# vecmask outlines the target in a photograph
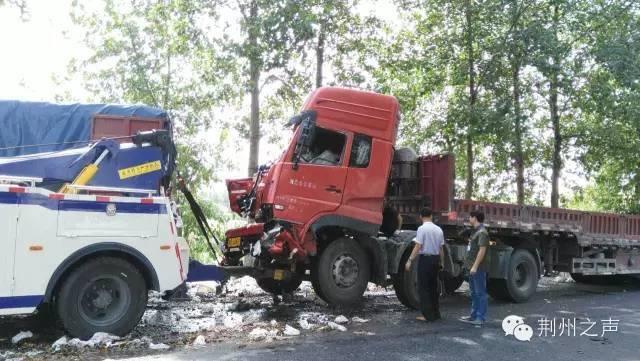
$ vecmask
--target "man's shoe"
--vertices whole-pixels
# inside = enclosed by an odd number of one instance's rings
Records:
[[[475,319],[470,316],[462,316],[464,317],[460,317],[459,320],[466,323],[470,323],[475,322]]]
[[[484,325],[484,321],[480,320],[474,320],[470,322],[470,323],[476,327],[478,327],[478,328],[483,326]]]

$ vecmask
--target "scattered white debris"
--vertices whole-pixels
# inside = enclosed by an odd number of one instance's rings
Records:
[[[376,334],[372,332],[362,331],[356,331],[352,333],[355,333],[353,334],[359,335],[372,336],[376,335]]]
[[[303,329],[305,330],[309,330],[315,327],[311,324],[306,320],[308,319],[300,319],[298,322],[299,326]]]
[[[266,329],[260,328],[254,328],[249,334],[249,338],[253,340],[257,340],[264,339],[269,335],[269,333]]]
[[[187,295],[193,298],[200,299],[200,296],[211,296],[217,294],[219,289],[221,288],[221,283],[214,281],[200,281],[198,282],[188,283]]]
[[[195,346],[202,346],[206,345],[206,340],[205,336],[201,335],[198,335],[194,341],[193,341],[192,345]]]
[[[340,315],[335,319],[335,323],[340,324],[344,324],[349,322],[349,321],[345,316],[341,315]]]
[[[16,354],[15,352],[11,351],[7,351],[5,352],[0,352],[0,359],[12,359]]]
[[[283,334],[287,336],[296,336],[300,335],[300,331],[297,329],[287,324],[285,327]]]
[[[152,291],[154,290],[150,291],[149,290],[148,299],[148,303],[153,304],[165,303],[169,301],[162,299],[163,293],[156,291]]]
[[[553,282],[558,283],[571,283],[575,282],[569,273],[563,272],[562,271],[559,275],[553,278]]]
[[[223,321],[223,325],[228,328],[235,328],[243,324],[243,318],[240,314],[232,313],[228,315],[224,317]]]
[[[369,319],[363,319],[359,317],[356,316],[352,318],[352,322],[359,323],[366,323],[370,321]]]
[[[226,291],[236,296],[245,295],[261,295],[266,293],[257,285],[255,279],[249,276],[244,276],[240,278],[232,278],[227,282],[226,287]]]
[[[121,338],[117,336],[102,332],[96,332],[90,339],[86,341],[81,340],[76,338],[69,340],[67,344],[70,346],[78,348],[91,347],[91,348],[103,346],[106,347],[110,347],[113,343],[115,341],[121,340]]]
[[[44,353],[44,351],[39,351],[33,350],[35,351],[30,351],[25,354],[26,357],[31,358],[32,358],[39,355]]]
[[[55,341],[52,345],[52,347],[54,351],[55,352],[59,351],[63,346],[67,346],[68,344],[68,339],[66,336],[62,336],[62,337]]]
[[[270,325],[273,327],[277,327],[278,323],[275,319],[273,319],[270,321]]]
[[[160,310],[150,310],[144,313],[143,322],[151,326],[165,326],[173,324],[177,321],[174,318],[172,313]]]
[[[156,344],[152,342],[150,343],[149,344],[149,348],[153,350],[165,350],[170,349],[170,346],[163,343],[160,343]]]
[[[329,321],[327,324],[330,328],[334,330],[338,330],[342,332],[348,331],[347,330],[347,328],[334,322]]]
[[[312,300],[316,298],[316,295],[312,285],[311,282],[307,281],[303,281],[296,292],[296,294],[298,294],[302,295],[305,299]]]
[[[21,331],[21,332],[14,336],[13,336],[11,340],[12,344],[16,344],[20,342],[25,339],[33,337],[33,333],[30,331]]]

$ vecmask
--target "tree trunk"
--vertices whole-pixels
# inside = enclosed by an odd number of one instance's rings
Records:
[[[553,57],[554,63],[551,72],[549,100],[550,110],[550,114],[554,137],[552,163],[552,180],[551,203],[551,207],[555,208],[559,208],[559,182],[562,166],[562,160],[561,155],[563,139],[561,133],[560,115],[558,105],[559,75],[560,61],[558,51],[556,48]],[[554,37],[556,46],[558,42],[559,8],[555,3],[554,8],[553,22],[554,30]]]
[[[250,126],[250,150],[248,170],[248,176],[251,177],[257,169],[259,158],[260,128],[260,106],[259,102],[260,88],[260,60],[256,54],[257,50],[258,30],[256,26],[258,15],[258,9],[257,2],[253,1],[250,8],[250,28],[248,32],[249,38],[249,43],[251,48],[250,57],[250,81],[251,103]]]
[[[473,45],[472,16],[470,0],[465,0],[466,35],[466,48],[468,60],[469,96],[469,116],[467,128],[466,145],[466,170],[467,174],[465,194],[465,199],[470,199],[473,197],[474,182],[474,175],[473,166],[474,162],[473,143],[473,133],[476,122],[476,109],[477,91],[475,81],[475,63]]]
[[[316,48],[316,88],[322,87],[323,82],[323,65],[324,61],[325,39],[324,27],[321,21],[318,36],[318,40]]]
[[[512,65],[513,102],[514,117],[515,119],[514,129],[515,137],[514,141],[515,145],[514,154],[514,159],[516,170],[517,198],[517,204],[523,205],[525,197],[524,190],[524,154],[522,140],[523,142],[522,120],[520,104],[521,98],[519,70],[520,72],[520,59],[514,59]],[[513,56],[517,58],[517,55]]]

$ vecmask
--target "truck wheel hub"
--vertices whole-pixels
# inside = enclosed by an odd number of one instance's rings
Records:
[[[113,297],[109,291],[104,290],[100,290],[97,292],[97,296],[93,301],[93,305],[97,308],[103,309],[108,307],[113,301]]]
[[[355,259],[348,255],[340,255],[335,261],[333,265],[332,274],[334,280],[337,286],[344,288],[348,288],[353,286],[356,282],[358,278],[359,272],[358,264]]]
[[[124,316],[131,301],[131,294],[125,283],[116,276],[109,275],[99,277],[86,284],[81,291],[78,301],[80,316],[86,321],[95,326],[104,326],[108,325]]]

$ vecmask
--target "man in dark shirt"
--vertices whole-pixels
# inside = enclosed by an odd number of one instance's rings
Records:
[[[479,211],[472,211],[470,214],[470,223],[474,227],[474,231],[470,238],[465,261],[465,266],[469,271],[469,284],[472,304],[470,316],[461,317],[461,321],[470,323],[477,327],[481,327],[484,323],[486,319],[487,307],[488,299],[486,287],[487,269],[487,252],[489,244],[489,236],[484,224],[484,214]]]

